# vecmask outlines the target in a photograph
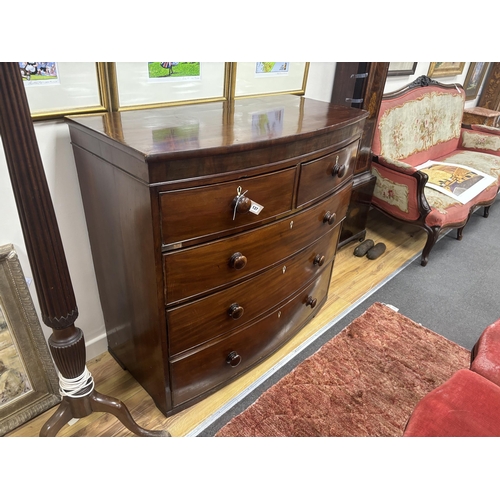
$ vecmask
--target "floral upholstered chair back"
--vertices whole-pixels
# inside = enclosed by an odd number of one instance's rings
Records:
[[[465,100],[465,93],[460,86],[448,86],[431,85],[424,87],[418,87],[402,92],[385,95],[382,101],[372,147],[373,154],[391,161],[401,162],[413,166],[419,165],[430,159],[440,157],[454,151],[458,145],[460,137],[462,118]]]

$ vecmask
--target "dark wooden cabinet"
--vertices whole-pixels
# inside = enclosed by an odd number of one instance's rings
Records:
[[[242,99],[233,103],[213,103],[68,118],[105,322],[110,353],[144,386],[162,412],[168,416],[196,402],[254,366],[285,343],[313,317],[326,300],[340,232],[351,195],[353,175],[366,112],[294,96]]]
[[[388,71],[389,63],[371,62],[338,62],[336,66],[335,76],[331,99],[332,104],[345,105],[360,109],[366,110],[368,114],[360,142],[360,147],[354,170],[353,188],[347,216],[343,226],[339,242],[339,247],[355,240],[363,240],[366,233],[366,222],[371,204],[371,198],[375,184],[375,178],[371,173],[371,146],[375,130],[376,119],[378,114]]]
[[[488,71],[488,74],[485,80],[484,86],[477,104],[478,107],[498,111],[500,111],[500,62],[492,62]]]
[[[495,127],[500,127],[500,111],[498,111],[486,108],[477,107],[473,107],[464,109],[462,120],[462,124],[468,126],[475,124],[477,124]]]

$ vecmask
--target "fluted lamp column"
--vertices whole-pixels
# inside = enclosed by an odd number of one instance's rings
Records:
[[[9,172],[42,315],[42,321],[53,330],[48,341],[50,352],[59,371],[60,387],[63,399],[58,409],[41,429],[40,436],[55,436],[63,426],[73,418],[83,418],[94,412],[107,412],[117,417],[123,425],[136,435],[145,436],[169,436],[168,432],[146,430],[137,424],[126,407],[120,400],[98,393],[94,388],[93,378],[86,366],[86,352],[83,331],[74,325],[79,314],[55,214],[37,142],[19,66],[17,62],[0,62],[0,130]]]

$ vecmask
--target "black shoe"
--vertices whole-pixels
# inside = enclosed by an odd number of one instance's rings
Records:
[[[362,257],[366,255],[366,254],[374,245],[374,244],[373,240],[369,239],[367,239],[362,243],[355,248],[353,254],[358,257]]]
[[[386,244],[380,242],[375,245],[368,251],[366,255],[368,259],[372,260],[376,259],[385,252],[386,248]]]

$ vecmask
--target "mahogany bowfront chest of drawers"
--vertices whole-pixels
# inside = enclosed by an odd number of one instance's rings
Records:
[[[353,170],[366,112],[290,95],[243,99],[232,103],[210,103],[67,118],[72,141],[107,334],[110,354],[140,382],[167,417],[189,406],[218,389],[271,354],[298,332],[316,313],[327,297],[340,231],[350,200]]]

